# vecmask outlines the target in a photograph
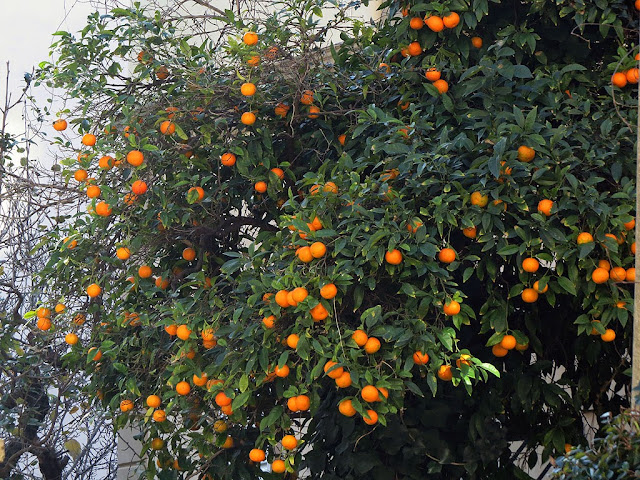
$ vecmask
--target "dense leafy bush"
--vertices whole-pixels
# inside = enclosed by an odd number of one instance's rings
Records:
[[[223,27],[224,42],[183,38],[175,25],[139,10],[115,10],[111,17],[92,16],[79,37],[60,31],[55,64],[44,64],[40,82],[63,89],[83,107],[69,121],[84,138],[59,137],[60,146],[71,150],[63,164],[66,177],[91,193],[89,209],[67,219],[51,236],[52,258],[42,275],[53,301],[61,296],[88,320],[80,329],[61,315],[43,342],[78,329],[82,341],[69,349],[64,361],[91,374],[89,393],[116,413],[115,424],[141,427],[146,447],[158,447],[148,464],[148,474],[171,479],[177,469],[214,478],[278,478],[246,463],[262,459],[262,449],[275,470],[306,468],[326,479],[376,478],[486,478],[524,476],[519,466],[540,460],[534,448],[544,446],[542,458],[582,439],[581,411],[593,408],[598,414],[627,404],[626,396],[609,392],[611,384],[625,385],[633,272],[634,125],[634,89],[613,87],[610,79],[616,68],[636,77],[631,30],[638,23],[627,2],[523,2],[455,0],[414,4],[392,1],[380,26],[342,20],[341,44],[322,49],[325,32],[315,22],[325,3],[292,1],[279,2],[277,16],[246,18],[229,11],[213,20]],[[525,440],[523,457],[514,462],[507,445]],[[452,28],[441,29],[434,17],[418,30],[421,18],[441,15]],[[295,435],[298,448],[281,450],[291,439]]]

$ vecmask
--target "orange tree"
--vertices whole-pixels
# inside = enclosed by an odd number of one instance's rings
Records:
[[[627,404],[633,243],[635,89],[625,84],[639,81],[630,30],[638,24],[630,1],[568,2],[449,1],[416,3],[387,1],[380,25],[369,26],[341,15],[325,29],[316,22],[324,4],[290,0],[276,3],[277,15],[246,19],[229,10],[212,14],[224,41],[180,34],[180,26],[138,9],[115,9],[111,16],[91,16],[79,37],[58,31],[55,63],[43,63],[39,82],[65,90],[80,108],[68,118],[82,138],[59,141],[70,152],[63,164],[66,178],[88,193],[87,205],[50,235],[51,259],[41,276],[53,302],[62,295],[86,321],[82,326],[60,317],[46,336],[77,330],[80,339],[63,358],[68,365],[86,370],[92,380],[86,391],[113,411],[115,425],[140,427],[150,474],[169,479],[192,471],[206,478],[278,478],[304,468],[323,478],[457,478],[527,477],[520,468],[583,441],[583,414],[604,412]],[[327,46],[325,34],[339,31],[341,44]],[[522,447],[513,455],[508,447],[515,441]],[[267,459],[269,473],[255,465]]]

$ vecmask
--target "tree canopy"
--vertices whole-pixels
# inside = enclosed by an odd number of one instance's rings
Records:
[[[525,468],[584,441],[583,415],[589,410],[598,414],[627,405],[634,253],[635,133],[638,72],[634,39],[638,13],[628,1],[499,1],[386,2],[378,24],[349,20],[344,9],[326,26],[318,21],[335,2],[282,0],[267,14],[230,10],[207,13],[219,36],[186,34],[181,21],[137,7],[91,16],[81,33],[56,32],[55,61],[42,63],[38,82],[61,90],[80,107],[63,115],[75,131],[54,137],[68,157],[60,162],[66,182],[86,192],[86,208],[61,220],[41,247],[50,249],[50,261],[40,276],[53,304],[64,298],[69,311],[51,318],[52,327],[41,334],[42,342],[59,342],[72,331],[78,335],[63,358],[65,365],[85,371],[91,380],[85,392],[113,412],[115,425],[139,427],[148,457],[148,477],[171,478],[193,472],[206,479],[277,478],[305,469],[326,479],[465,478],[527,478]],[[509,448],[515,441],[524,445],[515,455]],[[266,458],[269,473],[256,466]]]

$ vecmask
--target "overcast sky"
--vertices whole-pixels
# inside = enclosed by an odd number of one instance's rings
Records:
[[[1,101],[4,105],[5,82],[7,71],[7,60],[10,64],[10,91],[15,99],[24,85],[24,73],[32,71],[41,61],[49,59],[49,47],[54,38],[52,34],[58,30],[77,31],[83,27],[86,17],[94,9],[84,0],[0,0],[1,5],[0,22],[0,88]],[[12,110],[9,124],[11,133],[23,133],[22,110],[17,108]],[[38,98],[38,103],[45,105],[46,93],[43,89],[38,89],[33,92]]]

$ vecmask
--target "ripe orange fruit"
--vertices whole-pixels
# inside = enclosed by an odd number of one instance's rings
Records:
[[[169,69],[164,65],[160,65],[155,71],[156,77],[161,80],[166,80],[169,76]]]
[[[369,337],[366,342],[364,346],[364,349],[367,354],[373,354],[379,351],[381,347],[381,343],[377,338],[373,337]]]
[[[413,360],[416,365],[425,365],[429,360],[429,355],[426,353],[421,352],[423,351],[416,351],[413,355]]]
[[[284,290],[281,290],[276,293],[275,298],[276,303],[277,303],[280,307],[285,308],[290,306],[287,299],[288,291]]]
[[[474,205],[478,206],[482,208],[487,206],[486,205],[488,204],[488,199],[489,201],[488,195],[484,195],[480,192],[476,191],[471,194],[470,199],[471,204]]]
[[[100,168],[108,170],[112,168],[115,164],[115,160],[110,156],[104,156],[99,159],[99,166]]]
[[[229,166],[229,167],[233,166],[236,162],[236,157],[233,153],[227,152],[228,153],[224,153],[221,157],[221,163],[225,166]]]
[[[57,131],[62,131],[66,130],[67,126],[67,124],[66,120],[62,119],[58,119],[53,122],[53,128]]]
[[[337,194],[338,193],[338,189],[336,184],[334,182],[328,181],[330,182],[326,182],[323,188],[324,193],[325,192]]]
[[[634,255],[635,255],[636,251],[636,242],[633,242],[630,248],[631,253]]]
[[[260,62],[260,56],[258,55],[253,55],[247,60],[247,64],[250,66],[257,66]]]
[[[521,296],[522,300],[526,303],[535,303],[538,299],[539,295],[537,291],[535,289],[531,288],[525,288],[521,294]]]
[[[603,268],[608,271],[610,271],[611,267],[609,261],[602,259],[598,261],[598,267]]]
[[[443,19],[437,16],[430,16],[424,19],[424,21],[428,28],[435,32],[439,32],[443,30],[445,26],[444,25]]]
[[[287,450],[292,450],[296,448],[298,443],[297,439],[292,435],[286,435],[282,438],[281,443],[283,448]]]
[[[182,255],[183,259],[190,262],[196,259],[196,250],[190,247],[188,247],[183,250]]]
[[[60,303],[59,303],[55,305],[54,311],[59,314],[64,312],[66,310],[66,306],[64,304]]]
[[[426,79],[432,82],[436,82],[435,81],[440,79],[441,77],[441,72],[434,67],[433,68],[429,68],[425,73],[425,75]]]
[[[288,376],[290,372],[290,369],[286,364],[281,367],[277,366],[276,366],[274,371],[277,377],[284,378]]]
[[[323,303],[318,303],[318,305],[317,305],[310,310],[310,313],[314,321],[318,322],[319,321],[325,320],[329,315],[329,313],[326,309],[322,304]]]
[[[86,190],[87,197],[92,198],[96,198],[100,196],[101,192],[101,188],[95,185],[91,185],[87,187],[87,192]]]
[[[271,469],[273,473],[277,473],[278,474],[283,473],[286,471],[286,467],[285,462],[281,459],[275,459],[271,464]]]
[[[482,38],[476,36],[471,38],[471,42],[473,46],[474,47],[478,49],[482,47],[483,43],[483,42]]]
[[[98,349],[95,347],[90,347],[87,353],[88,358],[93,360],[92,361],[98,362],[102,357],[102,352]]]
[[[158,395],[152,394],[147,397],[146,402],[147,406],[151,408],[158,408],[161,404],[161,399]]]
[[[255,448],[250,451],[249,456],[250,460],[258,463],[263,462],[266,458],[266,456],[264,450]]]
[[[96,136],[92,134],[85,134],[82,138],[81,143],[87,146],[94,146],[96,143]]]
[[[283,170],[277,167],[275,167],[270,170],[270,171],[275,174],[278,178],[282,180],[282,178],[283,180],[285,175]]]
[[[415,41],[408,45],[407,50],[408,54],[412,56],[417,56],[421,54],[422,54],[423,50],[419,42]]]
[[[152,417],[154,421],[160,423],[165,421],[166,419],[166,414],[164,410],[156,410],[155,412],[154,410]]]
[[[392,249],[394,250],[388,251],[385,254],[385,261],[390,264],[393,265],[398,265],[402,262],[403,258],[403,256],[401,252],[397,249]]]
[[[442,262],[448,264],[454,262],[456,259],[456,253],[454,249],[450,248],[447,247],[440,250],[438,254],[438,259]]]
[[[324,373],[330,378],[334,379],[334,380],[342,375],[344,371],[343,367],[334,368],[334,369],[330,371],[328,371],[338,363],[335,362],[330,360],[325,363],[324,368]]]
[[[310,406],[310,398],[306,395],[300,395],[294,398],[296,398],[296,405],[298,410],[301,411],[305,411],[309,410]]]
[[[601,334],[601,339],[605,342],[612,342],[616,337],[615,331],[612,329],[606,329],[604,334]]]
[[[628,83],[633,84],[637,84],[640,78],[640,70],[637,68],[632,68],[625,72],[625,75]]]
[[[437,375],[441,380],[446,381],[451,381],[453,377],[452,369],[451,365],[441,365],[438,370]]]
[[[520,161],[522,161],[526,163],[530,162],[535,156],[535,150],[527,146],[523,145],[518,148],[517,157]]]
[[[448,83],[444,80],[440,79],[434,82],[433,83],[433,84],[436,88],[440,94],[443,94],[449,91],[449,87]]]
[[[591,279],[597,284],[601,284],[606,282],[609,280],[610,276],[609,271],[606,269],[601,267],[597,267],[592,273]],[[626,277],[626,272],[625,275]]]
[[[356,411],[350,399],[345,399],[340,402],[338,406],[339,412],[343,415],[349,417],[353,417],[356,413]]]
[[[40,318],[50,317],[51,315],[51,310],[48,308],[45,307],[41,307],[37,309],[36,314],[37,317]]]
[[[635,227],[635,219],[632,219],[632,220],[626,223],[624,223],[625,230],[629,231],[634,229]]]
[[[102,201],[97,204],[95,208],[95,212],[100,216],[106,217],[110,215],[112,212],[110,205],[103,201]]]
[[[199,386],[205,386],[208,380],[208,377],[206,373],[202,372],[203,373],[199,376],[196,374],[193,375],[192,378],[194,385]]]
[[[83,169],[79,169],[74,172],[74,179],[79,182],[84,182],[88,177],[88,172]]]
[[[262,321],[263,325],[268,329],[274,328],[275,324],[276,318],[273,314],[263,318]]]
[[[232,401],[232,399],[227,396],[222,390],[221,392],[217,393],[214,399],[215,403],[219,406],[222,407],[231,405]]]
[[[79,326],[84,324],[86,320],[86,316],[84,314],[80,313],[78,313],[78,314],[74,316],[73,320],[72,320],[74,324],[79,325]]]
[[[409,23],[411,29],[418,30],[422,29],[424,25],[424,20],[420,17],[412,17]]]
[[[38,329],[45,331],[50,329],[52,325],[50,318],[46,317],[39,317],[37,321],[36,325]]]
[[[141,166],[144,161],[144,157],[143,153],[137,150],[133,150],[128,153],[126,159],[129,164],[135,167]]]
[[[626,271],[624,268],[620,267],[613,267],[609,273],[609,277],[612,281],[616,282],[620,282],[625,281],[626,277]]]
[[[138,275],[142,278],[147,278],[151,277],[152,273],[152,268],[146,265],[143,265],[139,267],[138,271]]]
[[[378,413],[371,409],[366,410],[366,415],[363,415],[363,420],[366,424],[370,425],[374,425],[378,420]]]
[[[371,403],[378,401],[379,397],[379,391],[374,385],[368,385],[362,388],[361,395],[362,399],[366,402]]]
[[[242,95],[247,96],[254,96],[257,90],[255,84],[248,82],[241,84],[241,88],[240,90]]]
[[[319,242],[314,242],[310,247],[310,251],[311,255],[315,258],[320,258],[324,256],[326,252],[326,247],[324,243],[317,241]]]
[[[310,263],[313,259],[314,258],[311,251],[310,247],[306,246],[299,248],[296,253],[296,256],[304,263]]]
[[[116,251],[116,255],[119,259],[123,260],[127,260],[130,256],[130,252],[129,248],[125,247],[119,247]]]
[[[529,345],[528,343],[522,344],[516,343],[516,345],[515,349],[518,351],[525,351],[527,350]]]
[[[507,350],[511,350],[515,348],[516,344],[516,340],[514,336],[512,335],[505,335],[501,341],[500,342],[500,346],[505,349]]]
[[[477,234],[477,230],[475,226],[471,227],[467,227],[462,230],[464,236],[471,239],[476,238]]]
[[[543,199],[538,203],[537,210],[540,214],[541,213],[547,217],[551,215],[551,211],[553,207],[554,203],[554,202],[548,199]]]
[[[533,287],[534,290],[539,293],[545,293],[548,291],[549,287],[548,282],[545,286],[544,289],[540,290],[539,285],[539,281],[535,281],[537,282],[534,282]]]
[[[350,373],[346,371],[344,371],[341,376],[335,379],[336,386],[339,388],[347,388],[352,385],[352,382]]]
[[[122,400],[120,403],[120,409],[122,412],[126,412],[134,409],[134,404],[132,400]]]
[[[160,125],[160,132],[165,135],[171,135],[175,133],[176,127],[175,123],[174,123],[170,120],[165,120],[167,121],[163,121]]]
[[[184,340],[184,341],[188,340],[192,332],[187,325],[183,324],[182,324],[177,327],[176,333],[179,339]]]
[[[310,90],[306,90],[301,93],[300,103],[301,103],[305,105],[310,105],[313,103],[314,97],[314,93]]]
[[[309,107],[309,111],[308,118],[313,119],[317,119],[321,110],[320,109],[318,106],[313,105]]]
[[[94,283],[94,284],[89,285],[86,290],[87,295],[91,298],[94,298],[101,294],[102,290],[100,286]]]
[[[255,183],[254,188],[256,192],[261,193],[265,193],[267,190],[267,183],[263,181],[259,181]]]
[[[247,45],[252,46],[257,44],[258,42],[258,35],[254,32],[249,31],[251,32],[246,32],[243,36],[243,42]]]
[[[303,301],[307,298],[308,294],[308,291],[303,287],[297,287],[291,292],[293,300],[297,303],[299,303]]]
[[[293,349],[296,349],[299,341],[299,336],[296,334],[291,334],[287,337],[286,341],[287,345],[288,346]]]
[[[191,388],[188,382],[184,381],[179,381],[175,388],[176,392],[180,395],[185,396],[189,394],[191,390]]]
[[[254,113],[250,112],[244,112],[242,115],[240,120],[242,124],[249,126],[252,125],[256,122],[256,116]]]
[[[532,273],[536,272],[538,270],[540,265],[538,260],[534,258],[525,258],[522,262],[522,267],[525,272]]]
[[[451,12],[450,14],[443,17],[443,22],[445,27],[448,28],[454,28],[459,24],[460,20],[460,15],[455,12]]]
[[[448,302],[443,306],[443,311],[445,315],[450,316],[454,316],[458,314],[460,312],[461,308],[460,304],[456,301],[452,300]]]
[[[289,398],[287,402],[287,406],[292,412],[296,412],[300,411],[300,410],[297,405],[297,397],[294,396],[294,397]]]
[[[495,344],[492,348],[492,354],[496,357],[503,357],[507,355],[508,351],[499,344]]]
[[[147,183],[141,180],[137,180],[133,182],[132,187],[132,193],[137,196],[142,195],[147,191],[148,188]]]
[[[338,291],[336,286],[332,283],[331,283],[324,285],[320,290],[320,294],[323,298],[327,299],[331,299],[335,297],[336,296]]]
[[[586,232],[582,232],[578,235],[577,240],[577,244],[580,245],[592,242],[594,241],[593,237],[590,233]]]
[[[287,114],[290,108],[289,106],[283,103],[280,103],[275,107],[274,112],[277,116],[284,118]]]
[[[369,338],[367,334],[362,330],[359,329],[354,331],[351,337],[357,345],[361,347],[365,346]]]
[[[234,444],[234,441],[232,437],[231,436],[227,436],[227,437],[221,448],[226,449],[228,449],[233,448]]]
[[[193,191],[197,192],[198,196],[196,200],[196,202],[199,202],[204,198],[205,194],[205,193],[202,187],[196,186],[197,187],[192,187],[189,189],[187,194],[188,194]]]
[[[471,355],[467,354],[461,354],[459,358],[456,360],[456,364],[458,368],[461,368],[461,365],[464,364],[468,366],[471,366],[471,360],[470,362]]]
[[[622,88],[627,85],[627,79],[625,74],[621,72],[617,72],[612,75],[611,80],[612,84],[617,87]]]
[[[626,270],[626,276],[625,278],[627,282],[635,282],[636,278],[635,268],[633,267],[632,267]]]

